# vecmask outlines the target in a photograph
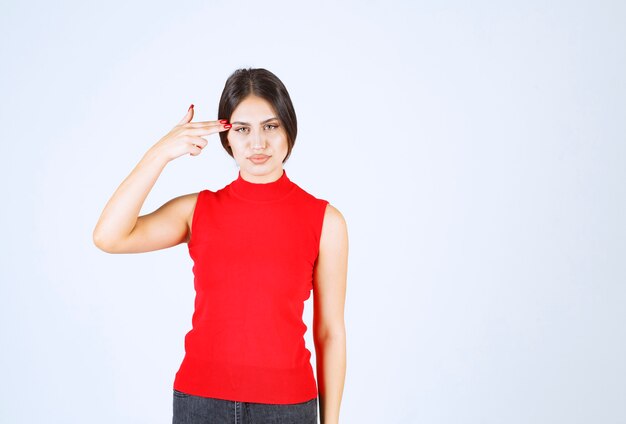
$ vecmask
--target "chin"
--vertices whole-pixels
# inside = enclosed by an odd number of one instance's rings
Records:
[[[250,174],[259,176],[264,175],[270,174],[278,169],[277,167],[267,166],[266,165],[268,164],[263,164],[263,165],[248,167],[245,168],[245,171]]]
[[[257,165],[250,163],[246,163],[243,168],[240,164],[239,169],[244,171],[251,175],[260,176],[267,175],[272,173],[277,172],[282,169],[282,163],[269,163],[273,160],[269,160],[269,161],[263,164]],[[249,162],[247,159],[244,161]]]

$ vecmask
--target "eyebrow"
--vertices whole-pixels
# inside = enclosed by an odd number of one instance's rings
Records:
[[[250,125],[250,124],[246,122],[245,122],[238,121],[230,123],[233,125],[238,125],[236,124],[243,125]],[[263,124],[264,124],[270,121],[274,120],[278,120],[278,118],[276,117],[272,117],[270,118],[265,120],[260,123]]]

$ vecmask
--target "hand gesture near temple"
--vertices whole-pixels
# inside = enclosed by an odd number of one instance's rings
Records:
[[[231,126],[226,119],[211,121],[191,122],[194,115],[194,108],[192,104],[180,122],[167,134],[158,141],[151,149],[159,156],[168,162],[187,153],[193,156],[199,155],[208,142],[204,137],[214,133],[229,130]]]

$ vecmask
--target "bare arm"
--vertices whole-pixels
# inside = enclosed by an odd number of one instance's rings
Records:
[[[184,201],[189,195],[176,198],[169,201],[152,213],[137,217],[146,198],[166,164],[154,151],[148,151],[128,176],[117,189],[106,205],[93,232],[93,238],[95,246],[108,253],[138,253],[161,249],[181,243],[186,239],[188,230],[186,217],[193,205]]]
[[[196,193],[177,197],[169,201],[152,213],[137,217],[146,198],[165,166],[172,160],[186,153],[196,157],[206,145],[207,141],[202,136],[229,129],[223,122],[213,121],[191,123],[194,111],[191,106],[186,115],[171,131],[148,150],[132,171],[117,189],[107,203],[93,231],[93,242],[100,249],[109,253],[136,253],[162,249],[184,242],[188,237],[187,219],[195,205]]]
[[[341,213],[329,203],[326,209],[320,242],[320,250],[314,274],[314,301],[313,332],[316,354],[321,424],[337,424],[339,420],[339,414],[345,379],[346,367],[346,335],[344,319],[344,310],[346,289],[348,250],[348,237],[346,223]]]

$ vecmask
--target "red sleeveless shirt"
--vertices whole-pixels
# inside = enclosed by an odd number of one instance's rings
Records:
[[[302,319],[304,303],[310,296],[313,285],[313,271],[318,253],[321,230],[327,201],[312,196],[290,180],[284,169],[282,176],[276,181],[262,184],[248,182],[239,175],[237,179],[218,191],[203,190],[199,192],[192,220],[191,237],[187,246],[193,262],[194,286],[196,292],[192,328],[185,336],[185,355],[174,380],[174,389],[193,395],[236,401],[281,404],[305,402],[317,396],[317,387],[310,361],[311,353],[305,346],[304,334],[307,328]]]

